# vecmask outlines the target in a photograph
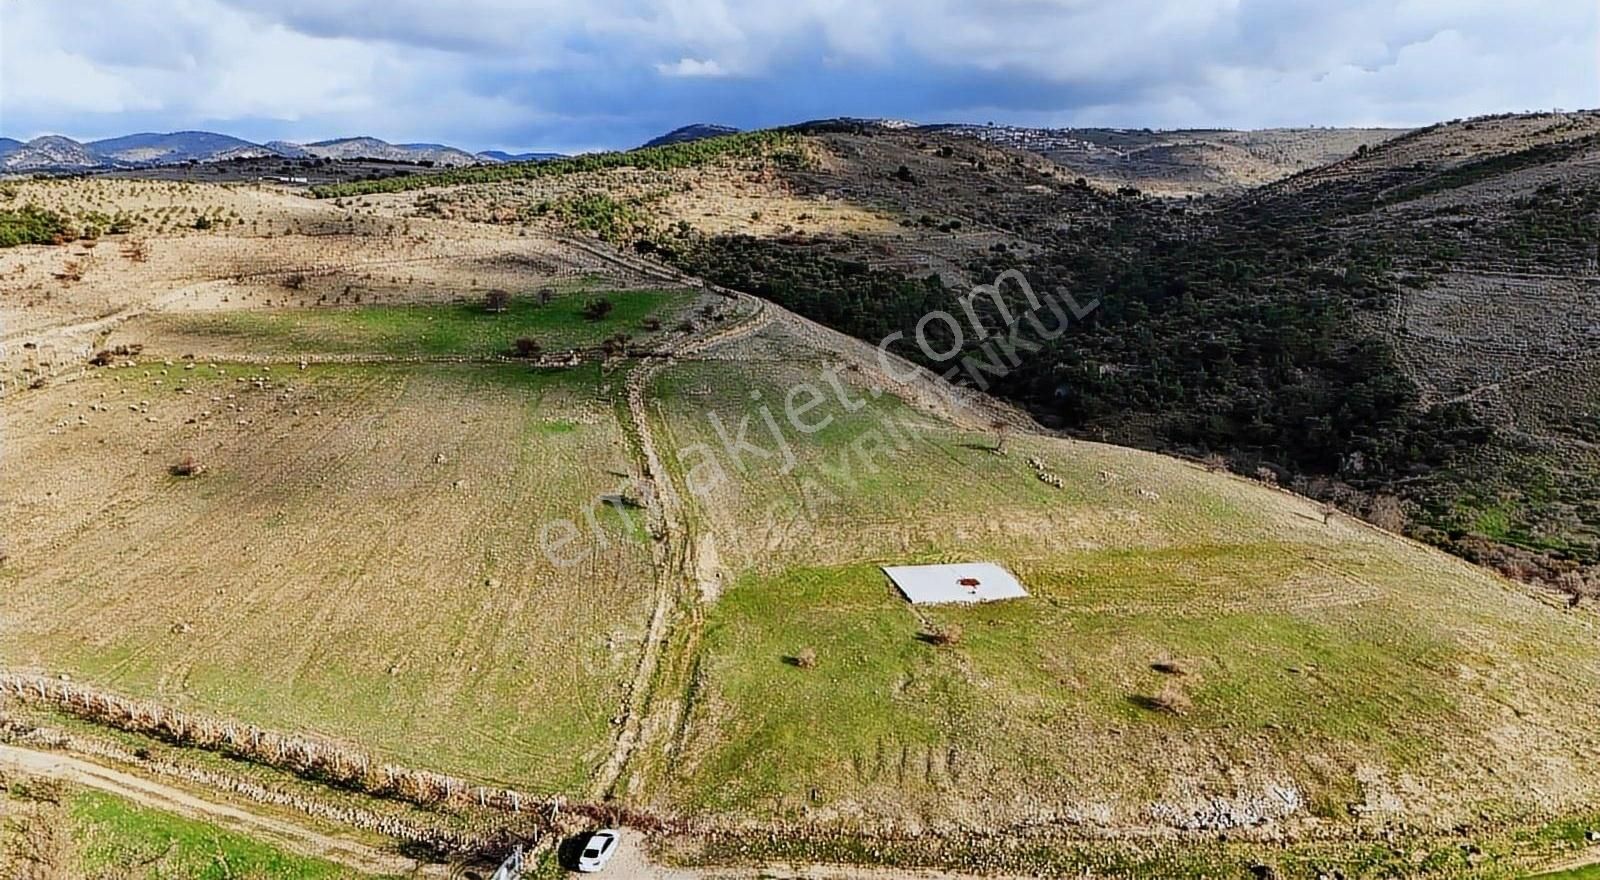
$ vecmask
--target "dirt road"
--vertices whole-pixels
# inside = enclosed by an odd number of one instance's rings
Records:
[[[656,575],[655,606],[637,667],[622,710],[623,723],[606,762],[598,772],[590,791],[595,799],[610,795],[638,743],[643,723],[643,705],[664,650],[671,611],[690,582],[704,595],[707,589],[704,583],[714,577],[714,573],[703,571],[695,563],[696,537],[688,533],[683,507],[665,467],[649,420],[648,393],[650,381],[678,355],[691,355],[759,331],[770,319],[764,303],[758,300],[749,304],[751,309],[730,324],[707,335],[686,339],[662,355],[643,359],[628,375],[625,388],[629,415],[640,458],[641,482],[651,488],[646,501],[651,521],[660,528],[663,538],[653,546]]]
[[[145,806],[205,821],[252,836],[265,838],[297,854],[325,859],[364,873],[446,878],[453,875],[447,867],[420,862],[358,842],[322,833],[276,817],[259,815],[235,806],[205,800],[186,791],[70,756],[0,744],[0,767],[29,775],[56,779],[115,795]]]

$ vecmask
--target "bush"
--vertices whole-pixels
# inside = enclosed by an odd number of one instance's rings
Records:
[[[933,628],[924,635],[924,640],[931,644],[939,646],[952,646],[960,643],[964,633],[962,628],[955,624],[951,624]]]
[[[1156,671],[1167,675],[1182,676],[1188,674],[1188,668],[1182,661],[1174,660],[1162,660],[1151,664],[1151,668]]]
[[[495,313],[505,312],[509,307],[511,300],[509,292],[502,290],[490,290],[485,297],[485,307],[487,311]]]
[[[1163,712],[1177,716],[1184,716],[1193,711],[1193,701],[1186,691],[1175,682],[1169,681],[1157,694],[1141,701],[1144,705],[1153,710]]]
[[[538,357],[542,350],[541,345],[531,337],[524,336],[516,339],[513,345],[513,352],[515,356],[529,359]]]
[[[602,298],[596,300],[592,300],[583,307],[582,314],[588,321],[600,321],[607,317],[614,309],[614,304],[608,299]]]
[[[71,236],[64,218],[54,212],[31,206],[25,206],[16,210],[0,210],[0,248],[26,244],[59,244],[69,240]]]
[[[793,665],[802,669],[815,669],[818,663],[818,658],[817,653],[813,647],[807,647],[800,650],[793,658]]]
[[[1409,521],[1401,501],[1393,495],[1382,494],[1375,497],[1371,503],[1366,517],[1369,522],[1384,530],[1399,533],[1403,533]]]
[[[192,455],[185,455],[179,461],[172,465],[169,471],[175,477],[190,477],[199,475],[203,470],[203,466],[198,463]]]

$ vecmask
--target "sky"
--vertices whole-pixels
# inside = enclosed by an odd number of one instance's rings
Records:
[[[752,128],[834,116],[1071,126],[1246,128],[1309,125],[1411,126],[1490,112],[1600,107],[1600,2],[1589,0],[751,0],[0,0],[0,134],[21,139],[55,133],[85,140],[139,131],[214,130],[261,142],[370,135],[394,142],[441,142],[473,149],[576,151],[628,147],[685,123],[705,122]]]

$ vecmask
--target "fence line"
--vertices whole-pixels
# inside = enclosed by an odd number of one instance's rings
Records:
[[[233,721],[180,711],[152,702],[108,694],[79,684],[31,674],[0,673],[0,692],[24,702],[49,704],[77,717],[118,730],[146,735],[172,744],[218,752],[289,772],[312,781],[337,785],[379,797],[391,798],[426,807],[444,806],[477,807],[519,814],[531,811],[548,811],[554,800],[513,789],[475,785],[454,776],[385,763],[364,752],[325,739],[279,732]]]

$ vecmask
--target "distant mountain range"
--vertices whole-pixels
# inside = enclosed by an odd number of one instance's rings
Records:
[[[25,173],[39,171],[84,171],[269,157],[288,158],[370,159],[451,167],[476,164],[544,160],[561,157],[559,153],[509,153],[502,151],[470,152],[443,144],[392,144],[373,137],[353,137],[299,144],[276,140],[260,144],[227,135],[202,131],[186,131],[167,133],[140,133],[82,143],[60,135],[43,136],[26,142],[0,137],[0,173]]]

